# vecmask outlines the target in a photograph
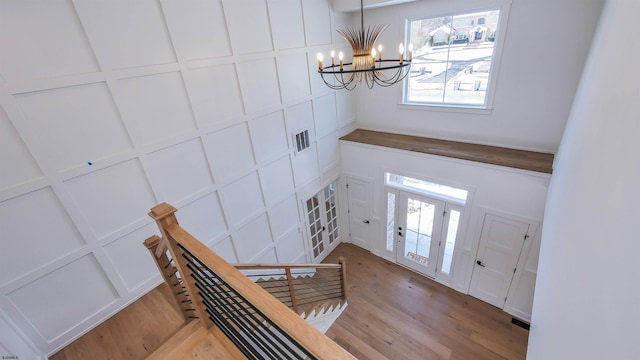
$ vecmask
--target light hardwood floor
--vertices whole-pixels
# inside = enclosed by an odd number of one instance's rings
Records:
[[[327,258],[324,262],[337,262],[340,255],[347,258],[348,307],[326,334],[344,348],[360,359],[420,360],[425,359],[525,359],[529,332],[511,323],[511,317],[497,308],[455,291],[390,262],[377,257],[362,249],[349,244],[341,244]],[[51,357],[52,360],[95,359],[142,359],[152,351],[168,336],[178,329],[182,322],[177,307],[173,303],[168,288],[163,284],[110,319]]]
[[[349,244],[342,244],[324,260],[333,263],[339,255],[347,258],[348,301],[349,305],[326,334],[344,348],[360,359],[391,359],[395,360],[438,359],[525,359],[529,331],[510,323],[512,317],[499,309],[467,295],[462,294],[404,268],[375,256],[360,248]]]

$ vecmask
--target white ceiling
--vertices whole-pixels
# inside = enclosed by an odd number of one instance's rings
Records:
[[[349,12],[358,11],[360,8],[360,0],[332,0],[332,6],[334,11],[343,12]],[[364,0],[364,8],[366,9],[386,6],[415,1],[416,0]]]

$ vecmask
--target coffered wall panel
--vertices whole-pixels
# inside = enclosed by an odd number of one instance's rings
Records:
[[[310,262],[304,212],[298,208],[305,195],[323,188],[325,168],[335,167],[337,138],[352,129],[356,118],[352,95],[340,95],[324,85],[316,72],[316,52],[344,47],[344,41],[333,44],[332,28],[350,17],[332,12],[328,0],[197,0],[184,2],[168,0],[62,0],[36,1],[0,0],[0,222],[3,246],[0,252],[0,312],[36,351],[48,356],[158,285],[161,279],[142,241],[159,231],[146,212],[163,200],[178,208],[177,218],[182,226],[230,262]],[[292,137],[301,130],[309,130],[311,147],[298,153]]]
[[[177,60],[174,51],[160,4],[155,0],[140,0],[132,1],[120,0],[110,1],[76,0],[74,4],[90,42],[104,69],[113,69],[130,68],[148,65],[173,63]]]
[[[250,123],[252,141],[256,157],[259,162],[264,162],[269,160],[288,151],[289,145],[287,131],[282,110],[281,110],[253,119]]]
[[[111,285],[106,275],[93,255],[86,255],[61,267],[30,283],[7,294],[8,301],[29,321],[29,330],[37,333],[48,342],[54,341],[57,336],[70,330],[87,319],[96,315],[118,299],[117,292]],[[55,306],[61,303],[67,306]],[[82,292],[78,289],[87,289]]]
[[[2,250],[0,254],[0,260],[3,269],[0,273],[0,284],[6,284],[10,281],[84,246],[85,242],[53,192],[51,188],[44,188],[39,190],[16,197],[0,203],[0,225],[2,240]],[[51,241],[52,237],[56,241]]]
[[[71,179],[65,182],[68,192],[90,227],[97,239],[101,239],[110,234],[146,217],[150,204],[156,204],[156,199],[150,187],[149,183],[140,163],[136,158],[112,166]]]
[[[234,64],[220,64],[220,65],[190,69],[184,72],[185,81],[193,109],[193,112],[200,127],[206,129],[218,127],[232,120],[242,117],[244,114],[243,104],[238,81]]]
[[[217,179],[222,182],[227,182],[231,179],[240,175],[245,174],[253,168],[255,163],[249,132],[246,123],[241,123],[204,136],[205,144],[214,174]]]
[[[263,212],[264,208],[264,202],[259,179],[256,172],[253,172],[223,187],[221,192],[223,203],[225,207],[226,213],[231,224],[236,227],[240,227],[245,222],[255,215]]]
[[[43,156],[39,157],[43,165],[58,172],[80,166],[86,166],[88,162],[94,162],[116,154],[132,150],[131,141],[105,82],[33,92],[16,95],[15,99],[24,116],[25,125],[24,136],[31,141],[33,149]]]
[[[236,247],[240,263],[262,263],[257,258],[261,253],[269,249],[273,249],[273,242],[270,233],[268,220],[266,214],[262,214],[257,217],[246,224],[239,229],[234,240]]]
[[[239,81],[245,107],[247,113],[252,114],[264,109],[279,105],[281,101],[277,72],[274,58],[262,58],[264,59],[251,60],[239,62],[237,65]]]
[[[184,85],[181,73],[177,72],[159,74],[136,77],[119,80],[115,83],[114,89],[124,120],[130,125],[134,142],[138,145],[144,145],[155,144],[181,134],[187,134],[193,132],[196,128],[191,109]]]
[[[265,200],[268,205],[274,204],[283,199],[294,192],[295,189],[291,167],[291,163],[288,154],[282,158],[262,167],[260,171],[260,179],[262,186]]]
[[[302,0],[303,8],[303,13],[307,45],[316,45],[331,44],[331,27],[330,4],[324,1],[310,0]]]
[[[158,201],[165,201],[171,203],[178,203],[213,186],[213,181],[201,139],[197,138],[168,147],[149,154],[147,160],[147,171],[158,195]]]
[[[267,8],[266,0],[223,0],[223,4],[228,26],[233,50],[234,54],[243,54],[263,52],[269,51],[273,49],[269,18]]]
[[[228,230],[227,221],[217,192],[212,192],[187,204],[182,207],[177,215],[180,225],[184,228],[191,234],[204,243],[210,243],[220,239],[220,237],[228,234]]]
[[[289,232],[296,229],[299,215],[296,197],[292,195],[270,208],[268,215],[270,219],[271,229],[273,238],[277,240],[284,236]]]
[[[282,0],[268,0],[269,13],[271,28],[274,44],[276,49],[287,49],[305,47],[304,22],[302,16],[302,9],[300,1]]]
[[[283,103],[287,103],[298,99],[307,97],[310,93],[309,74],[308,63],[305,54],[298,53],[293,55],[280,56],[277,60],[278,68],[278,72]]]
[[[5,190],[23,183],[36,180],[42,178],[42,173],[22,139],[17,132],[3,108],[0,106],[0,170],[0,191]]]
[[[185,60],[195,60],[227,56],[231,56],[231,47],[221,0],[201,0],[183,1],[161,0],[162,8],[172,35],[176,52]]]
[[[150,223],[105,245],[104,248],[105,253],[127,289],[132,292],[138,288],[147,284],[150,280],[158,276],[158,271],[157,267],[150,256],[147,248],[143,246],[139,246],[141,239],[145,239],[157,233],[157,228],[154,224]]]
[[[76,74],[84,74],[99,71],[98,65],[79,19],[72,4],[71,0],[52,0],[44,2],[39,2],[16,0],[3,0],[0,4],[0,54],[0,66],[4,79],[11,84],[21,81]]]

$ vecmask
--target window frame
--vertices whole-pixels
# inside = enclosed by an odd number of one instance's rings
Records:
[[[484,104],[477,105],[471,104],[463,104],[440,102],[442,103],[411,101],[407,101],[409,82],[409,76],[403,80],[398,107],[401,109],[435,111],[487,114],[492,112],[497,85],[501,59],[505,40],[510,9],[511,1],[494,3],[476,7],[440,12],[407,18],[404,19],[402,26],[404,35],[405,43],[410,43],[410,22],[424,19],[451,16],[455,16],[477,12],[499,10],[500,16],[496,31],[495,44],[492,62],[487,85],[485,100]]]

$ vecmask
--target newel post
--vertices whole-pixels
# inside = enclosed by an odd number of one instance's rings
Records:
[[[175,213],[177,209],[170,205],[166,203],[161,203],[152,208],[148,215],[155,220],[161,233],[162,240],[156,250],[156,257],[160,257],[162,253],[166,251],[168,246],[167,242],[168,238],[166,231],[167,227],[172,224],[178,224],[177,217],[176,219]]]
[[[170,227],[179,226],[175,213],[177,209],[166,203],[161,203],[151,209],[148,215],[156,221],[162,236],[162,241],[163,245],[167,246],[171,255],[175,265],[179,272],[182,278],[182,284],[187,292],[197,315],[197,316],[205,327],[208,328],[214,324],[210,321],[206,321],[209,317],[203,305],[194,280],[191,275],[191,271],[187,265],[186,261],[181,255],[179,248],[177,239],[169,235],[168,230]]]

